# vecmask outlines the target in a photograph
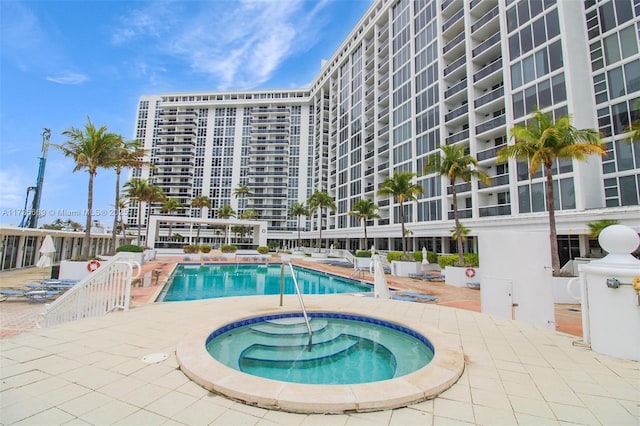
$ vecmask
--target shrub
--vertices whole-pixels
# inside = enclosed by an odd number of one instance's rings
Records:
[[[202,253],[209,253],[211,251],[212,247],[211,245],[200,245],[199,247],[199,251]]]
[[[433,264],[438,262],[438,257],[436,253],[432,251],[427,251],[427,259],[430,264]],[[423,259],[423,254],[421,250],[413,253],[413,257],[416,262],[420,262],[421,263]]]
[[[198,253],[200,249],[198,245],[184,245],[183,248],[184,253],[189,254]]]
[[[226,245],[221,245],[220,249],[222,253],[235,253],[237,250],[237,246],[232,244],[224,244]]]
[[[257,249],[256,249],[259,254],[268,254],[270,249],[269,248],[268,246],[258,246]]]
[[[402,260],[403,256],[403,253],[401,252],[395,251],[391,251],[387,253],[387,261],[389,262]]]
[[[479,267],[479,258],[478,254],[474,253],[464,253],[464,265],[458,265],[458,254],[445,255],[437,256],[437,262],[441,268],[445,268],[447,266],[466,266]]]
[[[280,242],[278,241],[270,241],[268,244],[268,246],[270,249],[275,251],[275,250],[279,249],[280,245]]]
[[[355,256],[355,257],[362,258],[370,258],[371,256],[372,255],[370,250],[357,250]]]
[[[141,253],[144,251],[143,247],[137,245],[129,244],[127,245],[123,245],[116,248],[116,252],[126,252]]]

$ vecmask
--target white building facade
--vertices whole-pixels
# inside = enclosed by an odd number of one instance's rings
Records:
[[[497,152],[509,143],[509,129],[524,122],[536,106],[556,117],[571,113],[575,127],[600,129],[609,155],[584,162],[558,161],[554,168],[555,201],[562,260],[590,254],[587,223],[602,219],[615,219],[640,231],[640,145],[624,142],[625,130],[631,121],[640,118],[640,0],[613,1],[509,0],[376,0],[323,68],[308,90],[181,93],[141,97],[135,138],[142,139],[156,169],[137,172],[188,206],[192,198],[202,194],[212,199],[212,209],[186,209],[182,214],[215,218],[219,207],[229,203],[237,213],[253,207],[269,225],[269,238],[290,246],[297,240],[298,218],[287,212],[294,202],[304,203],[313,191],[327,191],[337,205],[321,223],[317,216],[301,219],[302,237],[309,243],[316,240],[321,225],[324,245],[352,249],[371,246],[389,250],[400,249],[399,205],[392,199],[376,195],[382,181],[397,171],[412,171],[424,191],[417,201],[404,204],[405,222],[410,232],[411,248],[448,252],[456,248],[450,242],[453,215],[451,192],[446,179],[423,173],[426,158],[444,144],[461,144],[493,179],[490,187],[475,180],[457,185],[459,210],[464,226],[470,229],[469,250],[478,244],[474,237],[479,231],[514,228],[544,231],[548,230],[543,173],[529,179],[527,163],[497,162]],[[354,203],[363,197],[377,203],[381,218],[366,223],[369,241],[365,242],[363,224],[348,214]],[[242,197],[233,195],[238,185],[246,185],[252,194]],[[137,208],[129,209],[129,225],[137,226]],[[216,237],[211,230],[206,238]]]

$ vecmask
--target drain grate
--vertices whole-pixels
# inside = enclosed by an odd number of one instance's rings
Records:
[[[143,362],[150,364],[162,362],[168,358],[168,355],[165,353],[155,353],[144,356],[142,359]]]

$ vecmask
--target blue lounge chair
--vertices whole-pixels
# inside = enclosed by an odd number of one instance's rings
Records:
[[[8,289],[4,290],[0,290],[0,295],[8,297],[26,297],[31,303],[36,301],[40,302],[50,300],[56,296],[61,292],[58,290],[15,290]]]

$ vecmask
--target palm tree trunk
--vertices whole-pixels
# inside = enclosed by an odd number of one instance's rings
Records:
[[[400,212],[401,223],[402,239],[402,246],[403,258],[406,257],[406,241],[405,228],[404,213],[403,204],[401,201],[399,206]]]
[[[366,219],[363,219],[364,230],[365,244],[364,250],[368,249],[368,241],[367,232]]]
[[[138,224],[137,240],[137,244],[141,246],[141,225],[142,217],[141,219],[142,213],[142,201],[138,199],[138,216],[137,220]]]
[[[552,271],[554,276],[558,274],[560,270],[560,265],[555,216],[555,205],[553,185],[552,167],[550,163],[544,165],[547,186],[546,191],[547,203],[550,233],[549,231],[551,255]]]
[[[93,194],[93,184],[95,173],[89,173],[88,196],[88,202],[87,207],[86,222],[85,235],[83,241],[82,256],[88,258],[90,254],[90,240],[91,230],[92,216]]]
[[[116,171],[116,181],[115,198],[114,209],[115,207],[111,242],[110,247],[110,254],[115,254],[116,250],[117,232],[117,228],[119,207],[120,175],[120,171],[119,167]]]
[[[455,182],[451,182],[452,190],[453,201],[454,219],[456,234],[456,240],[458,255],[458,266],[464,266],[464,257],[462,241],[462,237],[460,227],[458,207],[457,200],[457,195],[455,187]]]
[[[297,223],[298,237],[298,249],[299,249],[301,244],[300,237],[300,215],[298,215]]]
[[[319,235],[318,248],[318,252],[320,252],[322,247],[322,237],[323,219],[323,212],[321,207],[320,212],[320,224]]]

